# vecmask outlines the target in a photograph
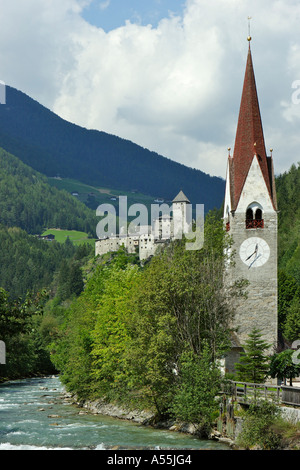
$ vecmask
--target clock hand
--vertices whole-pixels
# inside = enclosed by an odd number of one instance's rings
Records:
[[[247,257],[245,261],[249,260],[254,254],[257,254],[258,248],[258,244],[256,244],[255,250],[252,254]]]
[[[248,269],[252,268],[251,267],[261,255],[262,254],[258,254],[249,266]]]

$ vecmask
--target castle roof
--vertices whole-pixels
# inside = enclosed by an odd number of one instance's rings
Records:
[[[186,197],[182,190],[180,190],[180,191],[177,195],[173,200],[172,202],[175,203],[173,202],[177,203],[181,202],[190,203],[189,199]]]
[[[274,205],[276,205],[275,198],[272,157],[267,157],[257,91],[253,65],[251,51],[249,42],[249,47],[242,93],[233,158],[229,156],[229,165],[231,188],[231,197],[232,209],[236,210],[244,184],[254,157],[256,155],[268,190]]]

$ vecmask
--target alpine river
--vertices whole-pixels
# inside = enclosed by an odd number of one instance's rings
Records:
[[[86,414],[79,414],[80,409],[74,405],[69,404],[63,399],[64,389],[57,376],[47,378],[38,378],[8,382],[0,385],[0,450],[103,450],[115,448],[136,450],[143,449],[200,449],[223,450],[229,447],[217,442],[197,439],[192,436],[176,432],[155,429],[130,422],[100,415]]]

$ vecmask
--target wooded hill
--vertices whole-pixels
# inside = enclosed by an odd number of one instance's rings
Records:
[[[291,343],[300,339],[300,164],[294,165],[286,172],[276,178],[276,184],[279,210],[278,219],[278,315],[279,328],[286,340]]]
[[[200,171],[180,164],[146,149],[127,140],[95,130],[89,130],[65,121],[23,93],[7,85],[6,90],[6,105],[0,105],[0,146],[18,157],[25,163],[41,173],[49,177],[59,176],[74,179],[93,186],[111,188],[130,191],[135,190],[141,193],[170,200],[182,189],[193,204],[204,204],[207,211],[222,204],[224,193],[225,181],[217,177],[212,177]]]
[[[73,246],[67,238],[66,243],[50,242],[38,239],[35,235],[39,235],[47,228],[56,228],[82,231],[95,237],[95,230],[98,219],[92,210],[65,191],[50,186],[46,177],[23,163],[19,159],[0,148],[0,288],[4,288],[9,294],[11,299],[24,298],[28,292],[36,293],[43,288],[50,289],[55,275],[59,272],[62,265],[66,266],[69,260],[78,255],[82,248]],[[91,245],[84,247],[86,254],[93,256],[95,248]]]
[[[97,220],[95,213],[65,191],[61,191],[56,188],[49,185],[46,177],[23,163],[19,159],[0,148],[0,224],[7,227],[18,227],[30,234],[40,234],[47,228],[56,228],[83,231],[95,235]]]
[[[278,228],[279,234],[278,250],[279,268],[284,270],[295,278],[300,285],[300,163],[291,166],[290,170],[280,175],[276,179],[276,185],[279,208],[278,220],[279,224]]]

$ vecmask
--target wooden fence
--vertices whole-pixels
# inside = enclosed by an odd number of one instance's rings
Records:
[[[282,385],[278,386],[270,384],[259,384],[235,381],[231,381],[232,389],[231,387],[230,393],[238,403],[248,405],[253,402],[259,400],[268,400],[273,401],[279,404],[285,404],[295,406],[300,406],[300,388]]]

